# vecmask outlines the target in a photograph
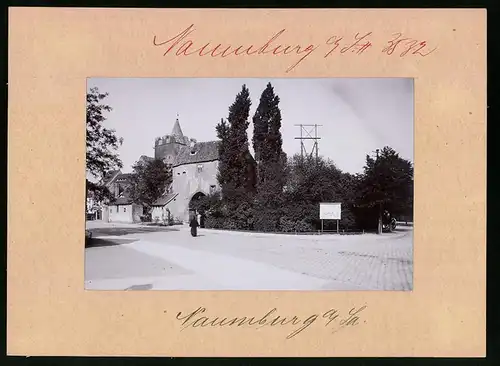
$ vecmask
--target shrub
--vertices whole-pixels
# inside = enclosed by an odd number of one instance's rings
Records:
[[[312,225],[304,220],[294,220],[287,217],[282,217],[279,222],[281,231],[286,232],[309,232],[314,231],[314,229]]]
[[[221,216],[211,216],[206,215],[208,216],[205,219],[205,227],[207,228],[218,229],[222,229],[224,225],[224,218]]]
[[[168,216],[162,216],[162,223],[164,226],[168,226],[169,225],[171,220],[170,220]]]
[[[151,222],[151,214],[149,213],[145,214],[144,214],[140,216],[141,223],[142,222]]]
[[[242,229],[241,224],[242,223],[237,223],[239,222],[233,219],[229,218],[223,221],[222,229],[229,230],[235,230]]]
[[[279,230],[280,212],[276,210],[277,211],[267,208],[262,208],[256,210],[254,214],[253,229],[257,231],[270,232],[275,232]]]
[[[252,206],[249,200],[234,202],[227,203],[221,207],[221,215],[224,220],[224,228],[234,230],[248,230],[253,227],[254,219]]]

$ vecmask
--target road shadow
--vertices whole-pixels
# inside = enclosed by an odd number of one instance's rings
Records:
[[[86,229],[91,232],[93,236],[100,236],[104,235],[115,236],[120,236],[132,234],[143,233],[161,232],[174,231],[179,231],[179,228],[165,227],[160,227],[157,226],[153,227],[114,227],[98,228]]]
[[[128,244],[137,241],[136,239],[115,239],[95,238],[86,238],[85,242],[85,246],[86,248],[95,247],[101,247],[114,246],[124,244]]]
[[[124,290],[126,291],[139,291],[150,290],[154,287],[153,286],[152,284],[145,284],[141,285],[134,285],[129,287]]]
[[[392,231],[395,232],[408,232],[413,230],[413,226],[396,226],[396,228]]]

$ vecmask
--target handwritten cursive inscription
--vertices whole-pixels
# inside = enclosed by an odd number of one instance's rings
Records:
[[[191,25],[172,37],[160,40],[155,34],[153,38],[153,46],[162,47],[163,56],[172,55],[179,57],[187,57],[192,56],[218,58],[223,59],[229,57],[272,56],[293,57],[295,61],[285,70],[288,73],[306,60],[321,47],[326,46],[319,43],[284,42],[286,29],[282,29],[256,43],[238,44],[234,45],[217,41],[198,41],[195,25]],[[397,50],[397,54],[401,57],[412,55],[425,57],[434,52],[438,47],[429,48],[427,41],[406,37],[401,33],[394,33],[389,40],[385,39],[376,46],[374,33],[371,31],[364,33],[357,32],[354,36],[347,36],[333,35],[326,40],[327,51],[323,52],[323,58],[331,58],[331,54],[346,55],[361,55],[373,48],[377,48],[387,55],[391,55]]]
[[[353,327],[366,322],[365,320],[361,320],[361,313],[368,307],[365,305],[358,308],[354,307],[343,313],[335,309],[331,309],[323,313],[313,314],[303,317],[295,316],[283,316],[278,314],[278,310],[274,308],[261,316],[253,316],[249,317],[245,316],[228,318],[216,316],[212,317],[207,314],[207,309],[203,307],[199,307],[195,310],[188,313],[178,312],[176,318],[180,323],[181,327],[181,331],[191,328],[222,327],[232,327],[232,326],[258,329],[264,327],[289,327],[293,329],[287,334],[286,339],[291,339],[304,331],[321,318],[324,322],[324,326],[332,328],[332,334],[347,327]]]
[[[327,326],[333,321],[338,320],[338,325],[333,330],[333,334],[345,327],[351,326],[355,326],[360,324],[360,314],[365,308],[366,310],[366,305],[365,305],[357,309],[353,308],[350,309],[346,317],[340,317],[338,310],[332,309],[323,314],[323,318],[327,318],[328,320],[326,324]]]
[[[406,37],[403,37],[402,33],[394,33],[392,39],[388,41],[386,47],[382,48],[382,53],[384,53],[391,56],[396,49],[401,49],[399,56],[403,57],[409,54],[413,55],[417,55],[425,57],[435,51],[437,47],[429,50],[428,46],[426,41],[421,41]]]
[[[270,54],[276,56],[293,54],[301,57],[287,70],[287,72],[294,68],[305,59],[314,51],[317,49],[318,45],[311,44],[303,45],[297,44],[293,45],[281,44],[279,41],[280,36],[287,30],[284,29],[280,30],[263,43],[259,45],[250,44],[237,46],[215,42],[209,42],[202,44],[196,44],[192,35],[195,30],[193,23],[190,26],[172,38],[158,42],[155,34],[153,41],[154,46],[166,46],[164,56],[168,55],[171,51],[177,56],[188,56],[192,55],[218,57],[223,58],[231,56],[238,56],[245,55],[249,56],[256,55],[265,55]]]

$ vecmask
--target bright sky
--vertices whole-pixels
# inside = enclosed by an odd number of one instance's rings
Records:
[[[124,165],[123,172],[130,172],[134,163],[142,155],[154,156],[154,138],[171,133],[177,114],[184,134],[199,141],[216,140],[215,126],[222,118],[227,119],[229,107],[244,83],[249,88],[252,104],[250,112],[249,140],[251,149],[251,138],[253,131],[252,117],[266,84],[270,81],[279,97],[282,119],[283,150],[290,156],[300,152],[300,142],[294,138],[300,136],[300,128],[295,124],[318,124],[319,146],[319,154],[333,160],[341,170],[352,173],[361,172],[365,162],[365,155],[387,145],[396,150],[402,157],[413,161],[413,79],[399,78],[347,78],[299,79],[289,78],[277,79],[205,78],[88,78],[88,88],[97,86],[101,92],[108,92],[109,96],[104,100],[114,109],[107,116],[106,126],[113,129],[125,140],[119,152]],[[305,146],[310,152],[310,142]]]

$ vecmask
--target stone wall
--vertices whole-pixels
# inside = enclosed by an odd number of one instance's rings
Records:
[[[160,144],[155,146],[155,159],[165,159],[166,164],[173,164],[175,156],[177,155],[180,149],[180,148],[184,146],[176,143],[167,143],[165,144]]]

